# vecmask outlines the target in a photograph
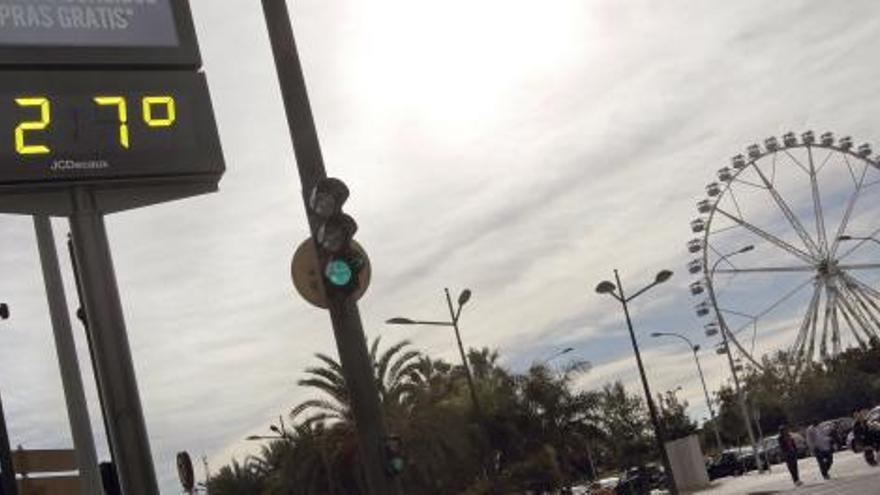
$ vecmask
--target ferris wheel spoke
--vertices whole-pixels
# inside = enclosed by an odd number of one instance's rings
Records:
[[[843,283],[845,290],[849,293],[853,303],[858,308],[869,324],[870,332],[873,338],[877,337],[878,331],[880,331],[880,320],[874,310],[878,307],[872,303],[874,311],[868,304],[870,300],[865,297],[857,285],[851,285],[847,283]]]
[[[857,327],[860,327],[863,332],[868,336],[870,336],[869,331],[865,323],[851,305],[846,297],[841,292],[838,288],[835,287],[836,299],[840,311],[847,323],[856,339],[861,347],[865,347],[865,343],[859,332]]]
[[[847,203],[846,209],[840,224],[836,232],[830,251],[830,255],[834,258],[840,245],[840,238],[845,232],[850,218],[856,203],[861,194],[868,169],[866,164],[861,176],[855,184],[855,188]],[[837,259],[841,259],[845,257],[865,241],[862,241]]]
[[[814,211],[819,244],[822,253],[827,253],[829,248],[827,240],[827,234],[824,221],[824,216],[821,201],[816,169],[814,164],[811,146],[807,146],[807,150],[809,162],[809,169],[808,173],[810,178]]]
[[[830,159],[833,155],[836,152],[832,149],[830,149],[821,164],[816,170],[817,173],[822,171],[828,163]]]
[[[735,182],[752,187],[758,189],[762,190],[766,190],[767,188],[765,186],[743,179],[734,176],[733,181]]]
[[[857,329],[857,324],[854,324],[848,313],[843,305],[838,304],[837,308],[842,318],[851,331],[849,332],[853,335],[859,346],[859,347],[864,348],[866,347],[864,339],[861,336]]]
[[[727,331],[727,338],[729,343],[733,343],[735,347],[739,350],[742,355],[744,356],[754,365],[760,370],[763,370],[763,365],[758,361],[748,352],[745,349],[740,343],[733,333],[728,330]]]
[[[817,256],[821,252],[818,247],[802,224],[773,185],[759,167],[755,166],[755,169],[774,201],[800,238],[808,250],[813,256]]]
[[[841,275],[850,283],[856,285],[862,289],[865,292],[874,298],[880,301],[880,291],[876,290],[853,275],[845,272]]]
[[[744,215],[734,192],[733,188],[731,187],[727,191],[730,196],[732,202],[740,218],[744,218]]]
[[[837,257],[838,261],[842,260],[846,258],[868,242],[872,238],[876,237],[880,232],[880,227],[874,231],[870,235],[861,240],[857,241],[855,245],[843,254]]]
[[[824,283],[825,293],[826,297],[825,302],[825,308],[822,327],[822,333],[823,335],[827,334],[829,327],[829,323],[832,319],[832,314],[834,309],[833,302],[834,294]],[[817,326],[817,322],[814,322],[811,326],[809,341],[809,350],[806,356],[807,360],[812,360],[815,344],[815,337]],[[834,332],[833,327],[831,332]]]
[[[798,248],[754,225],[721,209],[716,206],[716,211],[726,217],[758,236],[784,250],[809,263],[813,263],[816,261],[812,255]]]
[[[811,272],[817,270],[813,265],[805,265],[803,266],[768,267],[739,268],[725,269],[716,269],[715,272],[727,274],[728,273],[736,274],[743,273],[763,273],[786,272]]]
[[[842,270],[861,270],[880,269],[880,263],[861,263],[863,264],[839,265],[838,268]]]
[[[802,352],[803,345],[806,340],[809,333],[811,324],[815,319],[815,314],[818,308],[821,294],[821,285],[818,280],[814,280],[814,290],[813,295],[804,316],[795,339],[795,343],[792,347],[792,353],[796,355]]]
[[[802,171],[809,175],[810,171],[787,149],[785,149],[784,152]],[[808,154],[811,148],[812,147],[807,146]]]
[[[811,277],[795,287],[795,288],[785,294],[756,315],[751,315],[727,309],[723,309],[719,308],[719,311],[734,314],[752,319],[753,320],[757,320],[767,315],[783,303],[795,295],[810,284],[816,278],[811,276]],[[750,322],[738,328],[732,332],[733,334],[739,333],[748,327],[752,323]]]

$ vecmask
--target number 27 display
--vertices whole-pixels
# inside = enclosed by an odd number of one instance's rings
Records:
[[[202,180],[208,176],[219,176],[223,170],[223,160],[204,75],[185,72],[23,72],[5,73],[0,83],[0,185],[27,182],[62,182],[129,181],[172,176]]]

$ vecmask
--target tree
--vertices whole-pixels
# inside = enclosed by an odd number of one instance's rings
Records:
[[[687,409],[688,405],[687,401],[679,401],[675,391],[671,390],[663,394],[658,394],[659,418],[663,425],[667,440],[672,440],[686,437],[695,433],[697,429],[696,423],[691,420],[687,413]]]
[[[207,484],[208,492],[214,495],[238,495],[246,493],[251,493],[255,494],[262,493],[264,488],[264,478],[256,458],[248,457],[241,465],[237,460],[233,459],[231,465],[222,467],[217,475],[211,477]]]
[[[654,450],[648,422],[646,408],[642,399],[637,395],[632,395],[627,393],[622,383],[618,381],[612,384],[606,384],[599,395],[600,427],[606,434],[602,446],[609,465],[624,469],[631,466],[644,464],[658,454]]]

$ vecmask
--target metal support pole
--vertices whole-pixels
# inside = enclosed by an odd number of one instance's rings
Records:
[[[96,368],[105,401],[103,412],[108,424],[109,440],[114,452],[121,487],[125,495],[155,495],[159,493],[129,344],[103,216],[95,207],[92,193],[78,188],[73,193],[75,209],[69,219],[73,244],[83,287],[83,301],[88,322],[87,330],[91,335]]]
[[[370,359],[356,301],[348,297],[333,297],[328,293],[328,305],[340,362],[351,399],[359,443],[360,453],[368,495],[393,495],[402,493],[398,479],[389,477],[386,471],[387,464],[384,442],[387,436],[373,365]],[[285,0],[261,0],[270,40],[302,188],[302,200],[308,212],[308,195],[318,182],[327,177],[306,87]],[[309,215],[310,230],[314,236],[318,227],[316,220]]]
[[[42,268],[59,365],[67,406],[67,411],[74,445],[82,492],[84,494],[99,495],[103,493],[88,409],[67,307],[54,237],[49,217],[39,215],[33,217],[34,225]]]
[[[614,272],[620,299],[624,310],[626,321],[630,336],[646,398],[652,423],[655,433],[655,437],[660,454],[666,476],[667,485],[669,490],[672,495],[678,495],[678,490],[667,452],[665,448],[665,432],[662,424],[659,420],[646,376],[635,336],[633,327],[628,309],[627,300],[620,279],[618,271],[615,268]]]
[[[711,418],[713,426],[713,430],[715,435],[719,453],[723,452],[723,446],[716,418],[705,381],[704,376],[698,356],[699,346],[692,346],[694,356],[704,393],[707,405]]]
[[[70,234],[68,234],[67,244],[69,256],[71,263],[74,276],[75,285],[79,306],[77,314],[84,328],[89,352],[90,363],[91,363],[93,375],[97,385],[97,394],[100,406],[102,423],[104,427],[105,436],[108,440],[108,448],[110,456],[110,461],[104,470],[113,470],[116,478],[118,481],[118,474],[116,474],[115,459],[112,445],[109,441],[110,434],[107,419],[102,412],[106,410],[103,392],[103,387],[100,382],[100,378],[96,366],[91,335],[88,329],[88,320],[85,314],[85,310],[83,302],[83,297],[82,284],[79,269]],[[105,491],[109,490],[108,489],[105,482]]]
[[[479,421],[485,428],[485,420],[481,406],[478,399],[472,374],[462,342],[458,325],[458,316],[454,310],[450,294],[448,288],[444,289],[450,313],[451,320],[454,330],[468,385],[473,405]]]
[[[764,472],[758,461],[758,449],[754,434],[752,430],[750,415],[743,396],[728,339],[729,330],[724,319],[719,316],[718,321],[720,327],[724,349],[727,356],[733,379],[739,405],[743,418],[748,437],[753,449],[753,453],[759,468],[759,472]],[[709,276],[706,280],[712,280],[715,272],[720,263],[732,256],[751,250],[750,246],[737,251],[723,255],[716,260],[709,272]],[[710,297],[713,304],[718,307],[715,299],[714,292],[710,290]]]
[[[2,398],[0,398],[0,471],[0,492],[3,495],[18,495],[15,473],[11,456],[11,450],[7,427],[2,402]]]
[[[751,425],[751,419],[750,414],[746,405],[735,366],[727,337],[727,325],[719,318],[723,343],[731,370],[738,402],[744,421],[748,437],[753,449],[753,453],[760,472],[765,471],[758,461],[759,455],[756,440]]]

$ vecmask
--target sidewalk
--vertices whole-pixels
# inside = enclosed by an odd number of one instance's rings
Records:
[[[728,477],[713,481],[711,488],[695,492],[700,494],[727,495],[791,493],[806,494],[862,495],[880,492],[880,468],[867,465],[861,455],[846,451],[842,451],[835,454],[831,475],[832,480],[822,480],[815,458],[809,457],[799,460],[800,479],[805,483],[800,487],[795,487],[784,464],[772,465],[772,472],[768,474],[760,474],[754,472],[738,477]]]

